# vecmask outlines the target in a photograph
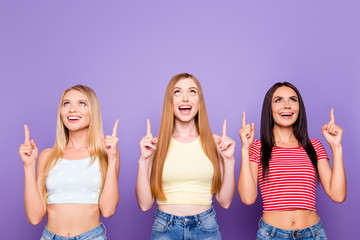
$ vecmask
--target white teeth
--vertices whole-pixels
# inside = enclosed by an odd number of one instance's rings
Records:
[[[292,116],[292,114],[290,113],[284,113],[279,115],[283,116]]]
[[[189,106],[182,106],[178,108],[181,110],[191,109],[191,107]]]
[[[80,117],[68,117],[69,120],[76,120],[80,119]]]

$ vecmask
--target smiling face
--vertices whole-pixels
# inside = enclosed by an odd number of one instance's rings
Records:
[[[66,128],[71,131],[82,130],[80,129],[88,128],[90,124],[91,118],[90,107],[89,109],[88,101],[84,95],[80,91],[74,90],[69,90],[64,96],[61,107],[60,114],[62,120]]]
[[[194,118],[198,112],[199,108],[199,97],[197,84],[190,78],[186,78],[181,80],[176,83],[174,88],[173,95],[173,100],[174,112],[175,118],[183,122],[188,122],[194,119]]]
[[[296,121],[298,117],[299,113],[299,99],[295,91],[289,87],[283,86],[278,88],[273,94],[271,107],[272,109],[272,115],[274,123],[274,128],[275,126],[284,127],[291,127]]]

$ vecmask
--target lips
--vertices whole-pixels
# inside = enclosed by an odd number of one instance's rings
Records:
[[[72,123],[78,122],[81,118],[82,117],[78,116],[71,115],[67,117],[68,121]]]
[[[284,118],[291,118],[293,115],[293,113],[280,113],[280,116]]]
[[[186,115],[190,113],[192,108],[192,106],[190,105],[180,105],[178,108],[181,114]]]

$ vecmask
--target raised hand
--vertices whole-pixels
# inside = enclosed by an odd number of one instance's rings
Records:
[[[117,136],[117,131],[119,120],[116,120],[115,124],[113,128],[113,132],[112,135],[107,135],[105,139],[103,135],[100,135],[100,137],[103,143],[105,151],[107,154],[109,159],[115,157],[118,150],[117,146],[119,141],[118,137]]]
[[[25,139],[24,144],[21,144],[19,149],[19,153],[22,160],[24,164],[24,166],[27,165],[35,164],[38,156],[38,149],[34,141],[32,139],[30,142],[30,135],[28,126],[25,123],[24,127],[25,133]]]
[[[239,134],[242,142],[242,148],[249,149],[250,149],[252,143],[254,138],[255,130],[254,123],[250,124],[246,124],[246,114],[247,113],[243,112],[242,124],[242,128],[239,130]]]
[[[221,137],[217,135],[214,134],[215,141],[217,145],[218,149],[218,150],[223,158],[226,159],[233,159],[234,157],[235,143],[231,138],[226,135],[226,126],[227,122],[225,119],[223,123],[222,135]]]
[[[157,138],[153,138],[151,131],[150,119],[147,119],[147,125],[146,136],[142,138],[142,139],[140,142],[140,148],[141,158],[143,159],[147,159],[151,157],[156,149]]]
[[[341,144],[342,137],[343,131],[339,126],[335,124],[334,109],[333,111],[333,107],[330,112],[330,121],[322,127],[322,131],[323,135],[330,146],[337,146]]]

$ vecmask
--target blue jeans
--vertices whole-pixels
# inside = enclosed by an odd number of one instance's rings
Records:
[[[256,239],[259,240],[327,240],[326,234],[320,219],[316,224],[304,229],[298,230],[284,230],[270,225],[263,221],[262,217],[259,222],[259,228]]]
[[[66,237],[57,235],[52,233],[45,227],[42,237],[40,240],[105,240],[107,239],[106,234],[106,230],[104,225],[102,224],[104,223],[100,223],[100,225],[86,232],[76,236],[72,237]]]
[[[221,240],[221,236],[219,231],[219,227],[216,218],[215,210],[211,207],[210,209],[206,211],[196,215],[186,216],[178,216],[169,214],[164,212],[157,209],[156,215],[152,229],[151,240],[206,240]]]

